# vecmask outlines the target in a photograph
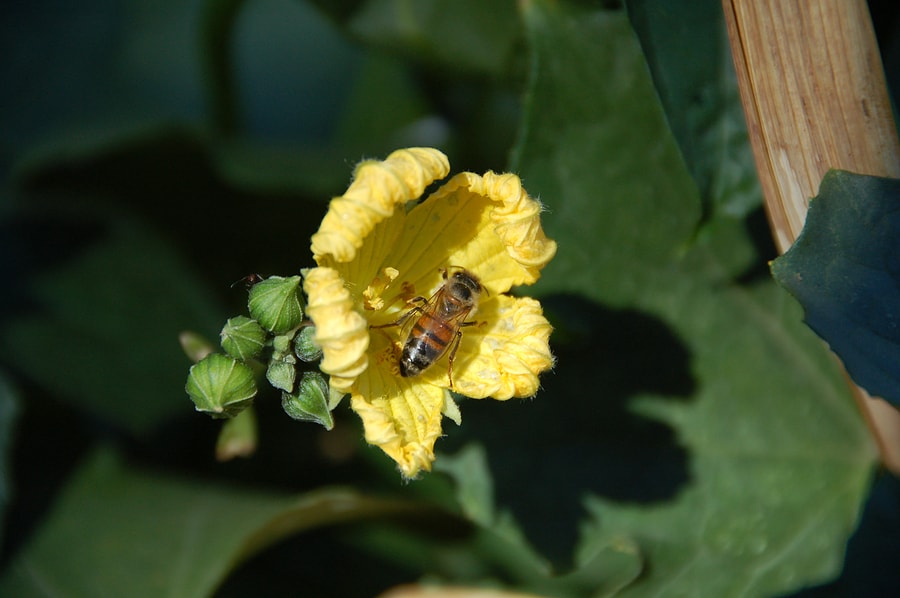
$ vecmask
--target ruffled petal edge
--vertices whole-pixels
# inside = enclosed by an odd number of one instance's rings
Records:
[[[435,192],[435,199],[452,195],[462,188],[471,193],[480,195],[491,201],[490,220],[495,234],[516,266],[517,275],[509,280],[510,285],[533,284],[539,278],[541,269],[556,255],[557,243],[545,235],[541,223],[540,215],[544,208],[540,201],[531,197],[524,188],[519,177],[511,173],[496,173],[489,171],[482,175],[466,172],[456,175]],[[510,288],[498,288],[496,292],[505,292]]]
[[[312,237],[311,249],[316,262],[321,266],[328,255],[338,263],[349,262],[355,258],[365,238],[379,222],[390,216],[396,207],[421,196],[426,188],[433,182],[447,176],[450,169],[448,157],[438,150],[430,148],[408,148],[393,152],[383,161],[362,161],[354,171],[354,179],[344,195],[332,199],[318,231]]]
[[[303,286],[308,302],[306,309],[307,314],[316,327],[315,340],[322,349],[323,353],[320,369],[331,376],[331,386],[339,390],[346,392],[357,378],[368,366],[367,350],[370,340],[367,320],[354,309],[354,303],[344,281],[335,269],[324,267],[316,267],[304,272]]]
[[[474,357],[467,356],[465,369],[454,375],[455,391],[471,398],[491,397],[500,400],[535,396],[540,387],[539,374],[552,368],[555,361],[548,345],[552,327],[544,316],[540,303],[535,298],[500,296],[484,307],[497,313],[489,315],[494,324],[483,336],[476,349]]]
[[[510,256],[528,269],[529,273],[534,278],[523,282],[528,285],[538,278],[540,270],[555,256],[557,249],[556,242],[547,238],[541,225],[540,215],[544,208],[540,201],[531,197],[523,187],[520,179],[517,175],[509,173],[496,174],[489,170],[482,178],[486,195],[499,203],[491,214],[497,234],[504,242]]]

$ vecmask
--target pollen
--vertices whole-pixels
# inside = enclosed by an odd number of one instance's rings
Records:
[[[393,345],[391,345],[376,354],[374,359],[377,366],[389,371],[394,376],[400,376],[400,370],[398,364],[398,353]]]
[[[415,284],[409,281],[404,281],[401,286],[401,291],[400,296],[408,303],[412,302],[413,299],[417,296]]]
[[[394,376],[399,376],[399,368],[398,363],[401,347],[399,341],[390,337],[385,333],[373,341],[372,360],[379,366],[389,369]]]
[[[362,293],[363,299],[363,306],[365,310],[376,311],[383,309],[386,305],[382,296],[394,280],[399,276],[399,271],[395,268],[391,267],[387,267],[382,270],[381,274],[375,277]]]

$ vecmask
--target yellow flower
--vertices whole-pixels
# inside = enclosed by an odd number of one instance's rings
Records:
[[[322,371],[329,375],[333,390],[351,395],[351,407],[363,420],[366,440],[393,457],[405,477],[413,477],[422,470],[430,470],[443,414],[460,423],[459,412],[450,394],[450,342],[447,353],[416,377],[400,376],[399,361],[403,343],[413,318],[394,326],[408,312],[418,306],[444,284],[444,275],[464,269],[477,276],[483,288],[476,310],[468,315],[452,364],[453,390],[469,397],[501,399],[533,396],[539,388],[538,375],[554,365],[548,342],[551,329],[537,300],[505,294],[514,286],[534,283],[556,251],[556,243],[546,238],[540,225],[541,204],[526,193],[517,175],[488,172],[482,176],[466,172],[453,177],[421,203],[416,203],[430,184],[449,175],[447,156],[431,148],[411,148],[394,152],[384,161],[361,162],[345,195],[333,199],[318,231],[312,238],[312,250],[318,266],[305,272],[304,289],[308,297],[307,313],[316,326],[316,340],[323,349]]]

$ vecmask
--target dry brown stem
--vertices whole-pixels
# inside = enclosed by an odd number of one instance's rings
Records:
[[[787,251],[803,227],[809,199],[817,194],[819,182],[828,169],[835,168],[871,175],[900,177],[900,150],[878,49],[865,0],[722,0],[746,119],[772,231],[780,252]],[[853,384],[854,393],[877,442],[886,468],[900,474],[900,413],[881,399],[872,399]]]

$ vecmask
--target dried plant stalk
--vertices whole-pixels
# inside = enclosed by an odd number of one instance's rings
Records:
[[[809,199],[817,194],[819,183],[828,169],[835,168],[879,176],[900,177],[900,149],[879,53],[865,0],[722,0],[749,133],[773,234],[779,251],[786,252],[801,231],[806,215]],[[854,393],[878,444],[885,467],[900,474],[900,413],[884,401],[871,398],[853,384]]]

